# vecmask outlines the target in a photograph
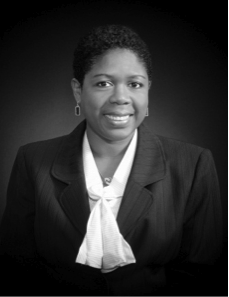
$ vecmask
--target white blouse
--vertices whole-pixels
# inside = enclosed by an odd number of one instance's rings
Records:
[[[87,226],[87,232],[79,251],[76,262],[97,268],[101,268],[103,272],[109,272],[121,266],[136,262],[131,248],[122,236],[119,230],[116,220],[118,212],[133,163],[137,145],[137,129],[136,129],[129,145],[117,169],[116,170],[111,182],[108,186],[104,187],[102,180],[97,167],[91,150],[86,131],[83,140],[83,162],[86,185],[89,197],[89,201],[91,212]]]

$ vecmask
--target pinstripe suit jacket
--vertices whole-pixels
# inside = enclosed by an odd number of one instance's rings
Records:
[[[85,184],[82,161],[82,141],[86,125],[84,120],[70,135],[26,145],[20,148],[10,178],[6,208],[1,226],[1,253],[8,267],[13,264],[11,273],[18,271],[16,263],[21,263],[17,280],[24,266],[23,280],[30,280],[38,290],[40,282],[49,285],[50,290],[29,292],[33,294],[39,292],[44,294],[85,295],[130,295],[173,294],[201,295],[202,291],[197,287],[205,282],[202,268],[206,267],[205,274],[218,257],[221,245],[222,229],[221,208],[217,175],[210,151],[196,146],[152,134],[143,123],[139,128],[139,139],[133,167],[125,191],[118,215],[117,222],[121,232],[125,239],[131,246],[137,262],[123,267],[104,275],[97,269],[74,263],[86,231],[86,226],[90,213]],[[39,273],[39,277],[34,277],[35,273]]]

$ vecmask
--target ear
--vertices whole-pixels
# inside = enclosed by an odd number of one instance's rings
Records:
[[[148,89],[150,90],[152,82],[150,80],[148,84]]]
[[[77,103],[81,102],[81,86],[78,80],[74,78],[71,80],[71,84],[73,92],[74,97],[76,101],[77,102],[79,102]]]

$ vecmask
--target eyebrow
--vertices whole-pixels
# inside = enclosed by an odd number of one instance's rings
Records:
[[[102,74],[104,73],[100,74],[97,74],[93,76],[93,78],[101,76],[105,76],[109,78],[113,78],[113,76],[108,74]],[[146,77],[142,75],[138,74],[140,75],[137,74],[136,75],[132,75],[128,77],[130,78],[143,77],[141,78],[146,79]]]

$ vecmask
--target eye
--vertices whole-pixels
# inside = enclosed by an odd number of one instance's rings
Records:
[[[109,81],[101,81],[103,82],[98,82],[96,85],[96,86],[101,87],[108,87],[112,85],[113,84]]]
[[[131,87],[136,89],[139,88],[140,88],[144,85],[141,83],[137,82],[133,82],[129,84]]]

